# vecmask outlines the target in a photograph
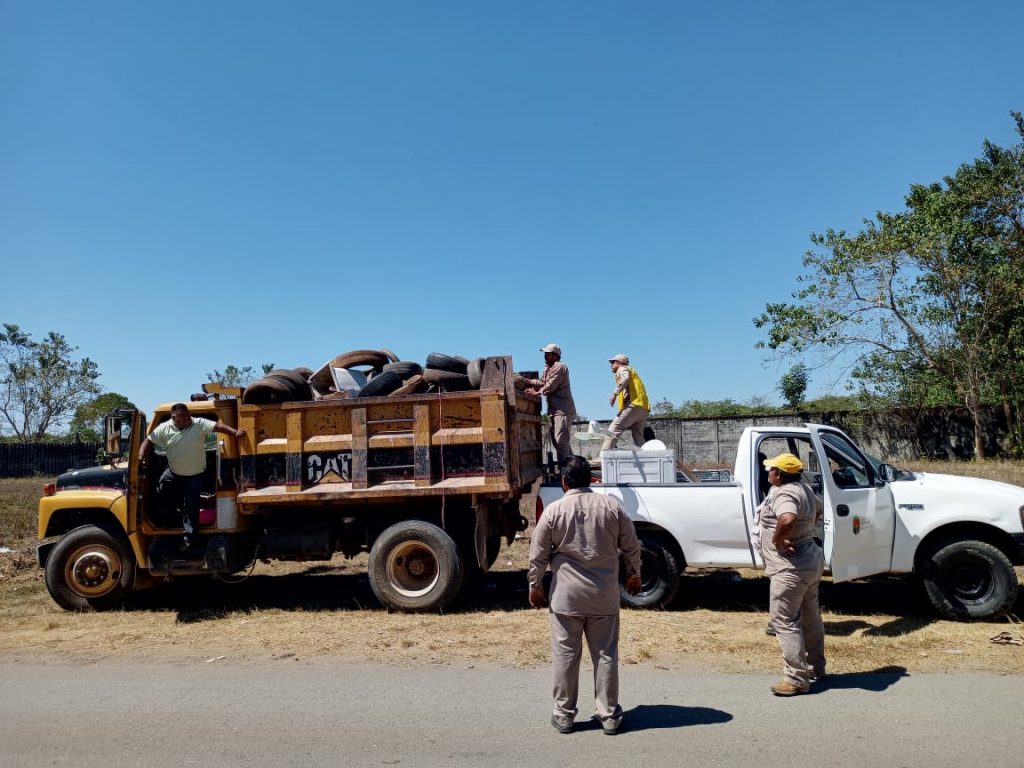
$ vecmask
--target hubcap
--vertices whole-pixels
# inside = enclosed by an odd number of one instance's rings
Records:
[[[421,542],[411,541],[398,545],[389,553],[386,564],[388,577],[393,589],[405,597],[417,597],[429,593],[437,584],[439,577],[439,569],[437,559],[433,551]]]
[[[992,588],[992,582],[987,569],[980,564],[972,560],[963,560],[954,564],[950,572],[949,583],[958,598],[964,601],[977,602],[982,600],[989,596]]]
[[[68,559],[66,569],[66,582],[74,592],[84,597],[95,597],[105,594],[115,587],[120,579],[121,573],[120,560],[117,553],[104,546],[93,545],[79,549]]]

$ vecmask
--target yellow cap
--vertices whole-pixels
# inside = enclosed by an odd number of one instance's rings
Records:
[[[773,458],[764,460],[763,464],[766,469],[774,467],[787,474],[799,474],[803,469],[803,465],[799,458],[795,455],[790,453],[783,453]]]

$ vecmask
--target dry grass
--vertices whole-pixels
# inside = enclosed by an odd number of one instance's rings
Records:
[[[249,579],[237,585],[184,579],[139,595],[128,610],[98,614],[73,614],[58,609],[47,594],[32,551],[39,480],[0,480],[0,537],[11,552],[0,554],[0,658],[84,662],[127,657],[134,661],[279,660],[324,657],[401,665],[481,663],[531,667],[549,663],[547,614],[526,608],[525,574],[528,540],[522,538],[504,549],[483,590],[446,615],[390,614],[377,606],[365,575],[365,555],[350,562],[337,557],[329,563],[259,565]],[[911,673],[973,671],[1024,675],[1024,647],[992,644],[988,638],[1004,629],[1024,637],[1024,627],[1009,620],[968,624],[938,620],[927,610],[912,581],[884,578],[848,584],[823,583],[822,596],[831,670],[837,673],[899,668]],[[710,571],[687,574],[671,611],[623,611],[621,651],[625,663],[736,672],[775,673],[781,664],[776,641],[764,634],[767,617],[767,580],[757,572]],[[1024,483],[1024,464],[1008,462],[952,465],[915,462],[913,469],[956,472]],[[1017,603],[1017,614],[1024,616],[1024,596]]]

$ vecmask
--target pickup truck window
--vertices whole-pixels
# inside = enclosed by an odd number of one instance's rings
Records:
[[[842,437],[834,433],[822,433],[821,438],[825,448],[832,477],[837,486],[841,488],[869,487],[872,483],[872,473],[866,458],[850,443]]]

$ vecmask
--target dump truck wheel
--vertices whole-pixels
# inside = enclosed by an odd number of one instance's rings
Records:
[[[1018,581],[1012,564],[1003,552],[994,546],[983,541],[954,541],[938,545],[925,554],[920,563],[920,576],[927,597],[940,614],[951,619],[967,620],[996,618],[1008,612],[1017,601]]]
[[[74,611],[103,610],[120,607],[133,588],[136,568],[135,559],[130,547],[124,538],[94,524],[74,529],[57,543],[46,562],[44,581],[53,600],[64,609]]]
[[[680,584],[680,574],[675,553],[657,537],[639,533],[638,537],[641,545],[641,591],[636,595],[630,595],[625,589],[625,564],[620,565],[620,590],[621,604],[626,607],[637,608],[654,608],[665,607],[674,597]]]
[[[383,604],[392,609],[409,612],[424,612],[440,610],[454,599],[462,585],[463,563],[456,544],[446,532],[433,524],[422,521],[405,521],[388,527],[375,541],[370,551],[369,562],[370,583],[374,593]]]

